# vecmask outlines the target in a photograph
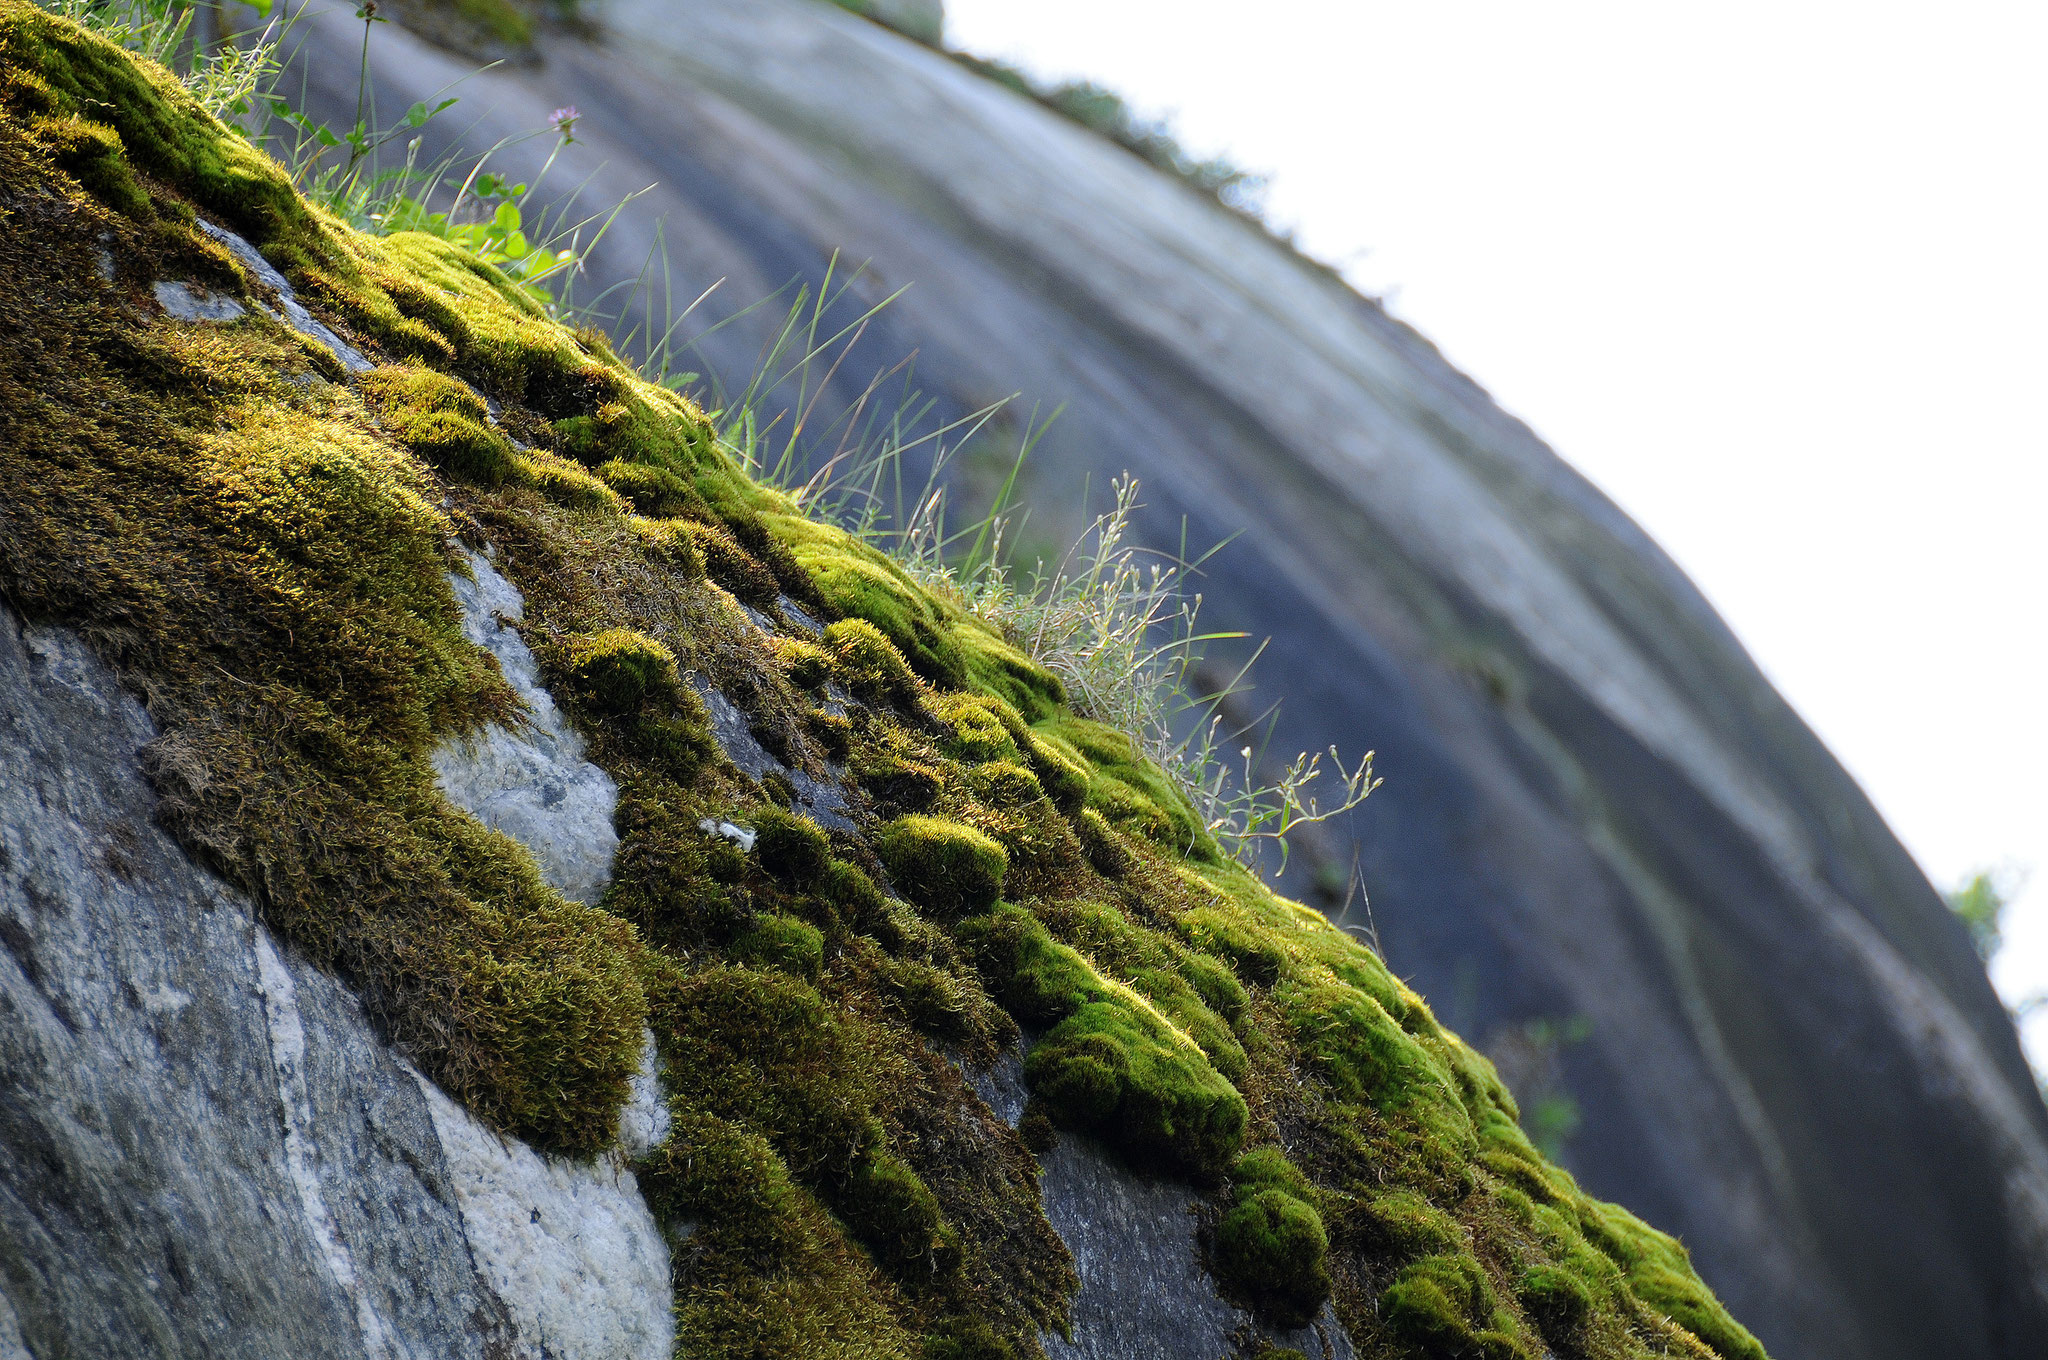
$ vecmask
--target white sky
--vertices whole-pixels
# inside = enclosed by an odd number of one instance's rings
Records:
[[[2010,998],[2048,986],[2048,221],[2048,5],[2037,3],[1549,3],[1514,0],[946,0],[951,43],[1050,77],[1097,77],[1149,113],[1171,113],[1184,145],[1272,175],[1268,215],[1422,331],[1635,517],[1700,584],[1778,686],[1860,781],[1939,887],[1986,866],[2029,871],[1995,975]],[[2048,1013],[2029,1034],[2037,1066],[2048,1066]]]

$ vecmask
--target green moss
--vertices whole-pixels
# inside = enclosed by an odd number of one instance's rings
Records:
[[[1363,1204],[1360,1216],[1362,1230],[1375,1245],[1398,1257],[1407,1258],[1461,1252],[1466,1248],[1465,1236],[1451,1217],[1413,1191],[1393,1190],[1372,1196]]]
[[[670,1139],[636,1170],[638,1184],[658,1218],[672,1224],[691,1223],[691,1268],[679,1282],[676,1305],[677,1353],[695,1357],[814,1356],[845,1360],[916,1356],[918,1343],[897,1318],[891,1290],[812,1196],[795,1183],[782,1159],[761,1135],[679,1102]]]
[[[1764,1360],[1765,1352],[1754,1336],[1733,1319],[1693,1271],[1685,1248],[1675,1239],[1650,1227],[1619,1206],[1595,1202],[1578,1196],[1580,1225],[1587,1239],[1623,1271],[1629,1290],[1646,1305],[1666,1316],[1696,1336],[1725,1360]]]
[[[1128,872],[1132,864],[1131,856],[1103,816],[1094,808],[1082,808],[1074,817],[1073,823],[1077,836],[1090,863],[1100,873],[1111,878],[1120,878]]]
[[[807,981],[816,982],[822,969],[823,935],[815,926],[783,916],[769,915],[760,917],[733,942],[732,956],[742,961],[780,970]]]
[[[1188,912],[1179,919],[1179,927],[1191,945],[1206,954],[1226,961],[1246,983],[1270,987],[1278,981],[1286,965],[1285,952],[1263,931],[1224,909],[1203,907]]]
[[[1026,1074],[1034,1097],[1061,1125],[1097,1134],[1137,1162],[1204,1179],[1218,1176],[1238,1149],[1249,1116],[1243,1099],[1190,1038],[1134,989],[1103,977],[1079,952],[1054,940],[1042,924],[1023,909],[1005,906],[968,932],[995,997],[1022,1022],[1053,1026],[1026,1057]]]
[[[902,653],[885,633],[864,619],[845,619],[828,626],[825,640],[837,659],[841,674],[857,696],[913,708],[921,698],[924,689]]]
[[[935,696],[928,706],[933,717],[947,729],[945,752],[956,759],[972,763],[1003,761],[1015,762],[1021,758],[1018,747],[992,701],[978,694],[957,693]]]
[[[454,8],[458,14],[484,36],[509,46],[522,48],[530,45],[533,35],[533,20],[522,8],[505,0],[454,0]]]
[[[907,1166],[891,1154],[878,1153],[859,1159],[849,1175],[839,1201],[848,1218],[862,1225],[862,1238],[883,1262],[902,1272],[919,1268],[931,1274],[949,1274],[960,1267],[959,1233],[948,1222],[930,1188]]]
[[[1128,737],[1100,724],[1064,715],[1040,724],[1041,733],[1062,739],[1094,768],[1094,777],[1086,797],[1087,804],[1112,824],[1174,853],[1201,860],[1217,860],[1221,855],[1185,794],[1160,769],[1140,757]]]
[[[629,522],[649,560],[686,581],[698,579],[706,575],[704,559],[686,525],[675,521],[652,519],[635,516]]]
[[[1489,1360],[1532,1360],[1534,1354],[1511,1314],[1502,1309],[1488,1276],[1473,1257],[1444,1255],[1424,1258],[1403,1268],[1381,1297],[1380,1314],[1392,1334],[1416,1353],[1430,1357],[1476,1356]]]
[[[70,114],[60,117],[38,117],[28,120],[28,135],[50,153],[56,164],[75,178],[89,194],[128,216],[145,220],[155,215],[149,198],[128,163],[120,137],[107,125]]]
[[[692,521],[676,521],[676,528],[687,540],[703,566],[704,573],[741,601],[762,608],[773,606],[780,593],[780,587],[775,577],[751,557],[722,525]]]
[[[1268,1320],[1285,1327],[1305,1326],[1320,1310],[1332,1291],[1328,1263],[1329,1239],[1307,1178],[1277,1147],[1261,1147],[1241,1155],[1230,1172],[1232,1204],[1217,1227],[1213,1252],[1218,1278]]]
[[[823,831],[807,819],[774,809],[762,809],[755,817],[756,840],[754,851],[764,869],[779,880],[792,885],[805,886],[815,883],[824,876],[831,861],[830,842]]]
[[[1548,1264],[1538,1264],[1524,1271],[1518,1283],[1517,1294],[1525,1310],[1549,1338],[1556,1340],[1570,1337],[1581,1329],[1595,1306],[1592,1291],[1578,1276],[1568,1269]]]
[[[952,1323],[926,1337],[923,1345],[922,1360],[1019,1360],[1021,1350],[984,1323],[974,1320]]]
[[[1327,1266],[1328,1241],[1322,1220],[1313,1207],[1294,1195],[1278,1189],[1260,1189],[1241,1196],[1216,1230],[1215,1261],[1219,1278],[1251,1299],[1257,1312],[1280,1326],[1297,1327],[1310,1323],[1330,1294],[1331,1282]]]
[[[1108,1000],[1086,1002],[1045,1036],[1026,1057],[1026,1074],[1033,1092],[1063,1125],[1097,1134],[1135,1162],[1206,1180],[1220,1172],[1243,1136],[1247,1115],[1242,1098],[1188,1038],[1174,1030],[1157,1011],[1126,994]]]
[[[629,629],[611,629],[566,640],[563,672],[579,699],[598,712],[616,715],[634,714],[650,703],[673,704],[682,688],[674,655],[660,641]]]
[[[1044,801],[1045,794],[1036,777],[1032,772],[1011,761],[995,761],[976,767],[968,776],[968,787],[976,800],[993,809],[1012,811],[1029,809]]]
[[[597,475],[613,490],[628,501],[639,514],[655,519],[687,514],[696,519],[710,519],[710,509],[691,483],[668,469],[612,459],[596,469]]]
[[[364,376],[360,383],[390,434],[442,473],[489,486],[501,485],[515,473],[512,447],[503,435],[488,427],[485,402],[466,384],[430,369],[412,365],[389,365]]]
[[[818,690],[832,677],[836,663],[833,653],[814,643],[799,638],[777,637],[770,641],[775,656],[791,684],[802,690]]]
[[[573,509],[594,510],[623,513],[625,505],[621,498],[600,480],[579,466],[543,450],[532,449],[513,453],[510,462],[512,471],[507,480],[517,485],[532,487],[550,500]]]
[[[900,818],[880,830],[874,838],[875,850],[902,892],[921,908],[941,918],[952,919],[986,910],[997,901],[1008,865],[1008,856],[1001,845],[976,829],[935,817],[913,815]]]

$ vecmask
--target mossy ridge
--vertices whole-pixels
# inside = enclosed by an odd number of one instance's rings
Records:
[[[48,184],[55,196],[9,198],[8,277],[65,280],[14,332],[42,346],[0,392],[16,483],[57,492],[9,509],[5,588],[32,615],[75,623],[147,691],[165,731],[153,769],[181,835],[255,890],[280,928],[350,979],[442,1083],[503,1125],[559,1147],[590,1146],[608,1127],[646,1015],[661,1038],[683,1136],[726,1148],[745,1192],[714,1198],[660,1157],[646,1169],[655,1201],[706,1225],[680,1279],[685,1330],[704,1353],[908,1353],[991,1337],[1028,1355],[1072,1289],[1071,1265],[1039,1213],[1030,1159],[925,1045],[930,1037],[986,1059],[1015,1033],[990,988],[1019,1010],[1070,1005],[1036,1059],[1040,1103],[1107,1090],[1159,1114],[1125,1147],[1137,1161],[1216,1181],[1246,1144],[1284,1146],[1307,1181],[1255,1189],[1317,1210],[1338,1310],[1364,1353],[1689,1354],[1760,1355],[1694,1276],[1678,1244],[1586,1196],[1529,1146],[1499,1080],[1368,952],[1217,854],[1177,790],[1122,739],[1061,709],[1057,684],[985,624],[739,474],[688,401],[639,381],[596,335],[566,331],[500,276],[430,237],[359,238],[288,195],[276,169],[191,107],[174,83],[13,0],[0,0],[5,184]],[[449,528],[495,540],[529,601],[527,633],[623,794],[613,916],[552,898],[519,850],[445,808],[423,768],[434,735],[505,714],[510,697],[477,652],[461,645],[443,579]],[[689,686],[647,685],[622,704],[573,683],[574,641],[615,629],[643,635],[735,700],[789,761],[822,770],[819,732],[834,732],[879,811],[945,817],[1004,843],[1016,905],[951,926],[883,896],[875,850],[859,835],[753,858],[695,829],[706,814],[764,821],[765,793],[722,762]],[[229,327],[141,326],[124,310],[150,276],[241,283],[234,263],[184,225],[193,205],[250,234],[374,353],[410,363],[415,376],[364,390],[438,419],[392,448],[349,392],[277,378],[335,370],[260,318]],[[689,524],[714,530],[775,586],[872,633],[907,663],[892,698],[821,726],[819,699],[717,584]],[[981,946],[987,923],[1005,924],[1052,962],[1025,988]],[[94,97],[142,89],[97,129],[67,124]],[[90,264],[100,231],[111,232],[123,282],[100,289]],[[556,469],[554,480],[489,471],[506,451]],[[1060,1083],[1091,1062],[1113,1080]],[[369,909],[336,913],[337,887]]]
[[[607,906],[635,924],[661,960],[650,1006],[679,1128],[714,1120],[755,1140],[774,1159],[759,1194],[779,1178],[804,1214],[837,1226],[837,1258],[810,1237],[779,1239],[773,1250],[721,1245],[746,1239],[745,1223],[726,1223],[718,1199],[690,1212],[709,1225],[680,1279],[679,1310],[707,1354],[748,1353],[749,1345],[824,1344],[817,1309],[844,1318],[881,1296],[895,1335],[969,1335],[986,1328],[1023,1357],[1034,1353],[1038,1331],[1058,1323],[1074,1284],[1069,1261],[1040,1212],[1030,1154],[1011,1131],[988,1118],[932,1041],[986,1062],[1014,1041],[1015,1027],[989,1000],[947,932],[882,894],[873,838],[833,836],[784,811],[716,754],[680,771],[657,756],[644,731],[653,709],[621,717],[596,705],[570,672],[575,640],[623,633],[664,647],[682,671],[711,679],[745,709],[758,734],[778,723],[789,759],[827,774],[804,722],[823,696],[792,681],[781,644],[758,630],[717,583],[668,572],[626,520],[551,504],[520,487],[451,487],[461,515],[498,546],[500,565],[527,594],[525,631],[590,743],[590,756],[620,780],[620,849]],[[731,1280],[753,1273],[768,1281],[843,1258],[860,1263],[827,1272],[816,1299],[782,1299],[796,1332],[728,1302]],[[733,818],[756,831],[753,854],[697,829],[704,817]],[[665,721],[684,721],[661,696],[650,701]],[[899,722],[864,709],[863,723]]]
[[[228,326],[143,325],[132,300],[153,273],[225,272],[217,255],[171,220],[139,223],[106,210],[60,169],[10,112],[0,125],[7,222],[0,301],[0,461],[15,492],[0,509],[0,589],[28,617],[79,628],[147,699],[161,734],[147,755],[165,819],[187,845],[252,894],[272,925],[316,961],[343,974],[402,1048],[478,1114],[549,1148],[590,1151],[610,1141],[643,1013],[632,930],[543,887],[524,851],[448,807],[426,760],[437,735],[508,715],[516,703],[491,664],[462,639],[447,577],[449,529],[428,473],[381,439],[348,392],[313,380],[304,349],[258,316]],[[28,31],[53,22],[9,7],[0,16],[11,59]],[[110,284],[94,268],[103,241],[120,265]]]

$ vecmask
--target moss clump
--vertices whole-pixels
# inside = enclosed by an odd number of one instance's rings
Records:
[[[828,626],[825,640],[837,659],[840,672],[857,695],[872,700],[891,703],[908,708],[917,706],[924,688],[896,645],[880,630],[864,619],[847,619]]]
[[[1328,1241],[1322,1220],[1311,1205],[1280,1189],[1265,1189],[1243,1194],[1217,1227],[1215,1253],[1218,1277],[1250,1298],[1257,1312],[1284,1327],[1299,1327],[1311,1321],[1329,1296],[1331,1284],[1326,1262]]]
[[[976,694],[956,693],[934,697],[929,706],[930,712],[946,729],[945,749],[948,755],[968,763],[1018,760],[1020,754],[1016,743],[991,700]]]
[[[515,474],[512,448],[504,436],[488,426],[486,403],[470,388],[459,380],[418,365],[389,365],[364,376],[360,384],[389,432],[442,473],[496,487]]]
[[[824,876],[831,863],[831,846],[823,831],[805,818],[774,809],[763,809],[755,816],[756,836],[754,852],[768,873],[785,883],[801,886],[813,885]]]
[[[823,954],[823,935],[815,926],[783,916],[769,915],[760,917],[733,942],[732,956],[745,962],[780,970],[814,984],[821,973]]]
[[[803,690],[816,690],[825,684],[834,674],[835,658],[832,652],[814,643],[799,638],[779,637],[771,641],[772,649],[790,683]]]
[[[685,520],[676,522],[676,529],[686,537],[703,566],[703,572],[742,602],[761,608],[772,606],[780,595],[780,585],[774,576],[743,549],[723,527],[716,524]]]
[[[1426,1257],[1403,1268],[1381,1298],[1380,1313],[1395,1337],[1426,1356],[1477,1356],[1489,1360],[1532,1360],[1532,1353],[1512,1315],[1502,1309],[1488,1276],[1473,1257],[1447,1255]]]
[[[1097,1134],[1137,1162],[1201,1179],[1218,1177],[1240,1146],[1248,1115],[1244,1100],[1194,1043],[1133,988],[1106,979],[1078,951],[1053,939],[1041,922],[1020,908],[1006,906],[974,926],[969,936],[997,999],[1023,1022],[1052,1027],[1026,1057],[1026,1074],[1035,1098],[1058,1124]]]
[[[691,483],[669,469],[612,459],[596,469],[597,476],[644,517],[659,518],[686,515],[696,519],[710,520],[710,509]]]
[[[597,633],[571,638],[566,642],[563,670],[572,688],[585,704],[602,713],[621,715],[636,713],[648,703],[673,702],[682,688],[674,655],[660,641],[629,629],[608,629]]]
[[[1332,1292],[1327,1261],[1329,1242],[1324,1223],[1313,1202],[1314,1194],[1305,1175],[1275,1147],[1250,1150],[1238,1159],[1231,1172],[1233,1204],[1216,1228],[1214,1255],[1219,1280],[1251,1301],[1256,1312],[1282,1327],[1302,1327],[1314,1318]]]
[[[1361,1229],[1376,1243],[1403,1257],[1415,1257],[1458,1252],[1465,1248],[1464,1236],[1453,1219],[1420,1195],[1410,1191],[1394,1190],[1371,1197],[1361,1208]]]
[[[1095,722],[1063,716],[1041,724],[1040,735],[1060,739],[1093,769],[1085,803],[1109,823],[1162,848],[1198,861],[1219,862],[1222,856],[1187,797],[1163,772],[1140,756],[1127,736]]]
[[[988,910],[1000,895],[1009,857],[1000,844],[971,827],[934,817],[912,815],[897,819],[875,835],[875,849],[891,876],[918,906],[938,917],[950,920]]]
[[[649,560],[686,581],[698,579],[706,575],[704,559],[686,525],[673,521],[635,517],[629,523]]]

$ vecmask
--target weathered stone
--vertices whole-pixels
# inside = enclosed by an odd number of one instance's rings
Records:
[[[513,624],[523,618],[524,599],[481,553],[468,552],[471,576],[450,576],[461,609],[464,636],[491,651],[527,710],[526,722],[516,731],[497,725],[440,746],[432,757],[437,779],[453,803],[529,848],[549,885],[576,901],[594,901],[609,881],[618,839],[613,823],[618,788],[609,775],[584,758],[582,740],[541,685],[536,659]]]
[[[75,636],[20,624],[0,608],[0,1148],[0,1356],[341,1360],[667,1357],[672,1332],[666,1246],[615,1154],[588,1165],[546,1159],[483,1128],[385,1047],[348,990],[277,943],[237,893],[195,865],[154,822],[138,752],[155,734],[142,708]],[[651,1073],[643,1073],[624,1132],[641,1147],[661,1128]]]

